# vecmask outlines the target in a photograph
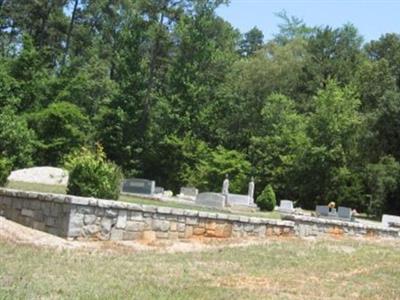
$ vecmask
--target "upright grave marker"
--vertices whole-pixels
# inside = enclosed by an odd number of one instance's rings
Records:
[[[125,179],[122,185],[122,192],[129,193],[140,194],[153,195],[155,192],[155,181],[153,181],[145,179],[133,178],[128,178],[130,179]]]

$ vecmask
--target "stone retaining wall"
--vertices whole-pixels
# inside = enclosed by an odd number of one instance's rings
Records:
[[[227,238],[250,237],[267,238],[271,236],[289,235],[308,236],[358,236],[393,237],[400,238],[398,229],[367,225],[358,223],[304,216],[292,215],[284,215],[284,221],[242,216],[231,214],[215,213],[183,209],[142,205],[124,202],[72,196],[20,191],[7,189],[0,189],[0,215],[24,225],[62,237],[78,239],[122,240],[151,239],[183,239],[195,237],[208,237]]]
[[[400,229],[386,228],[379,226],[368,225],[355,222],[348,222],[339,220],[318,218],[316,217],[293,215],[285,215],[282,219],[293,221],[295,224],[295,231],[296,235],[304,237],[311,236],[321,236],[325,235],[332,236],[357,236],[380,237],[384,238],[389,237],[399,238]]]
[[[199,236],[223,238],[238,237],[251,237],[268,238],[269,236],[288,235],[294,234],[294,223],[290,221],[282,221],[218,213],[214,213],[191,210],[151,206],[114,201],[63,195],[59,195],[20,191],[5,189],[0,189],[0,214],[9,219],[25,225],[63,237],[81,239],[122,240],[151,239],[171,239],[190,238]]]

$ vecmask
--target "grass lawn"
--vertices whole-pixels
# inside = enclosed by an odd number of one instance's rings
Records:
[[[124,195],[120,195],[119,201],[150,205],[163,206],[176,208],[191,209],[205,211],[218,212],[227,213],[227,211],[210,208],[208,208],[171,201],[159,201],[150,199],[140,198]],[[7,188],[34,191],[39,192],[43,192],[65,194],[66,190],[64,186],[50,185],[32,183],[11,181],[7,183]],[[236,214],[276,219],[280,219],[280,214],[274,211],[272,212],[246,212],[234,213]]]
[[[125,252],[107,254],[51,250],[13,244],[0,240],[0,299],[185,299],[389,299],[400,299],[400,244],[394,245],[345,240],[324,240],[316,242],[297,239],[272,240],[265,245],[221,249],[190,253],[161,253],[149,252],[129,253]]]

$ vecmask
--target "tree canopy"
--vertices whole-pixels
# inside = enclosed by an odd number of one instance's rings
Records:
[[[34,165],[61,165],[67,156],[82,148],[101,144],[107,157],[121,168],[125,175],[155,179],[159,185],[178,192],[180,186],[190,184],[204,190],[219,190],[225,174],[229,172],[234,192],[244,192],[251,177],[255,176],[257,196],[268,187],[274,191],[278,199],[289,198],[306,208],[332,201],[376,215],[387,212],[400,214],[400,122],[400,34],[388,33],[374,41],[364,42],[356,27],[348,23],[336,29],[328,26],[310,27],[298,18],[279,13],[282,22],[273,38],[266,40],[257,26],[242,34],[216,14],[216,8],[229,2],[222,0],[139,0],[80,0],[30,1],[8,0],[0,2],[0,155],[16,168]]]

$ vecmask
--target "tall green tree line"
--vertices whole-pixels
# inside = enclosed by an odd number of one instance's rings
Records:
[[[231,174],[233,191],[244,192],[250,176],[255,176],[258,195],[269,183],[275,190],[278,198],[291,198],[307,209],[331,201],[377,215],[387,212],[400,214],[400,55],[400,34],[389,33],[374,41],[365,42],[353,25],[347,24],[339,28],[307,26],[302,20],[279,13],[282,20],[278,34],[266,41],[261,31],[255,27],[248,32],[241,33],[216,14],[216,8],[229,2],[222,0],[41,0],[33,1],[5,0],[0,2],[0,156],[6,157],[15,168],[37,165],[63,166],[65,156],[81,147],[100,143],[109,158],[121,167],[126,176],[138,176],[156,179],[158,184],[177,191],[181,185],[195,185],[204,190],[218,190],[225,173]]]

